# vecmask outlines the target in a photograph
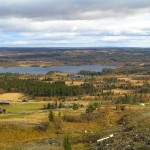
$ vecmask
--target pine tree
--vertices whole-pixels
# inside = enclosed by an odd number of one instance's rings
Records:
[[[58,107],[61,108],[63,107],[62,103],[60,102]]]
[[[54,120],[54,114],[52,110],[50,110],[49,115],[49,121],[53,122]]]
[[[67,134],[64,139],[64,150],[72,150],[70,140],[68,134]]]
[[[58,105],[56,100],[55,103],[55,108],[57,108],[57,104]]]
[[[62,129],[62,118],[60,110],[58,113],[58,116],[54,118],[54,119],[53,123],[55,128],[57,131]]]
[[[47,109],[51,109],[51,104],[49,102],[47,105]]]
[[[61,118],[61,112],[59,110],[58,115],[58,117]]]

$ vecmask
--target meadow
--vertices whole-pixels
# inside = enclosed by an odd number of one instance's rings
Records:
[[[78,150],[76,149],[84,150],[91,149],[95,147],[99,147],[102,145],[97,145],[97,140],[113,133],[115,135],[114,139],[114,143],[117,143],[118,139],[121,139],[122,134],[127,134],[127,142],[135,143],[130,139],[133,139],[131,133],[140,132],[139,135],[143,136],[147,143],[148,136],[144,136],[144,132],[146,129],[149,134],[150,112],[150,105],[149,80],[149,76],[144,74],[125,75],[119,74],[98,75],[91,78],[77,78],[73,79],[68,77],[66,73],[56,73],[52,73],[45,75],[36,76],[30,75],[10,75],[5,77],[12,79],[17,78],[19,82],[22,80],[26,83],[25,81],[40,82],[47,84],[58,83],[55,85],[64,87],[64,83],[67,87],[74,86],[79,86],[83,93],[80,95],[69,95],[65,96],[63,95],[51,96],[44,95],[34,96],[22,92],[18,92],[20,89],[9,87],[9,92],[7,91],[7,87],[1,88],[0,100],[10,101],[10,105],[0,105],[0,108],[5,109],[7,113],[0,114],[0,132],[2,136],[0,142],[0,149],[5,150],[27,150],[25,149],[34,150],[63,150],[63,144],[64,136],[68,134],[70,138],[72,147],[73,150]],[[109,140],[105,143],[104,141],[103,145],[106,149],[110,149],[107,143],[113,144]],[[49,115],[52,110],[55,119],[52,121],[49,120]],[[136,148],[142,146],[142,144],[139,140],[140,145],[134,146]],[[22,102],[23,99],[28,99],[28,102]],[[63,85],[59,83],[56,81],[63,81]],[[139,103],[144,103],[144,106],[140,106]],[[126,147],[125,141],[122,139],[124,143],[124,147]],[[1,80],[5,79],[3,74]],[[65,107],[69,104],[72,107]],[[126,109],[121,110],[121,106]],[[118,148],[115,144],[114,148]]]

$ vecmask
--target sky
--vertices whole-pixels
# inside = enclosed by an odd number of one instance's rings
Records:
[[[150,47],[150,0],[0,0],[0,46],[3,47]]]

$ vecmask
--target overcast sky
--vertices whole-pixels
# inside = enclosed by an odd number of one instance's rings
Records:
[[[24,46],[37,46],[54,47],[52,46],[61,47],[84,47],[82,46],[90,47],[103,47],[108,46],[115,47],[113,46],[126,47],[150,47],[150,0],[0,0],[0,46],[12,46],[17,47]]]

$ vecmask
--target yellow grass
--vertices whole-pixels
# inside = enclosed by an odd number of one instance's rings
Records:
[[[77,122],[79,123],[75,122],[63,122],[63,131],[66,133],[74,135],[75,134],[84,134],[85,132],[85,130],[89,132],[95,132],[101,128],[98,124],[99,123],[93,122]]]
[[[112,92],[116,93],[114,94],[120,94],[118,93],[123,94],[131,93],[131,91],[130,90],[118,89],[113,89]]]
[[[129,81],[134,85],[135,85],[139,86],[137,85],[142,86],[144,81],[145,80],[137,80],[133,78],[137,77],[139,78],[142,77],[140,78],[145,77],[149,77],[145,75],[144,76],[142,75],[136,75],[124,76],[120,75],[122,76],[116,76],[117,78],[121,80]],[[149,80],[148,82],[150,82]]]
[[[31,142],[37,140],[41,140],[45,138],[55,138],[57,136],[53,131],[53,134],[51,130],[47,130],[46,132],[40,132],[36,130],[32,129],[34,128],[26,125],[23,125],[25,126],[12,124],[8,124],[6,125],[1,125],[0,131],[1,135],[4,135],[1,137],[0,144],[0,149],[5,148],[11,147],[16,145],[17,144],[21,142],[21,143],[24,142]]]
[[[74,82],[70,81],[65,81],[65,84],[68,85],[74,85],[79,86],[85,82],[82,81],[72,81]]]
[[[0,94],[0,100],[9,100],[14,102],[17,101],[22,97],[24,97],[24,94],[20,93],[7,93],[3,94]]]
[[[30,67],[32,65],[26,64],[20,64],[17,66],[22,67]]]
[[[3,114],[3,117],[2,115],[0,116],[5,118],[1,118],[1,122],[20,122],[33,123],[37,123],[44,122],[48,121],[48,112],[42,112],[38,111],[36,112],[35,112],[27,114],[8,114],[10,115],[6,114]],[[9,116],[8,117],[8,118],[5,117]]]

